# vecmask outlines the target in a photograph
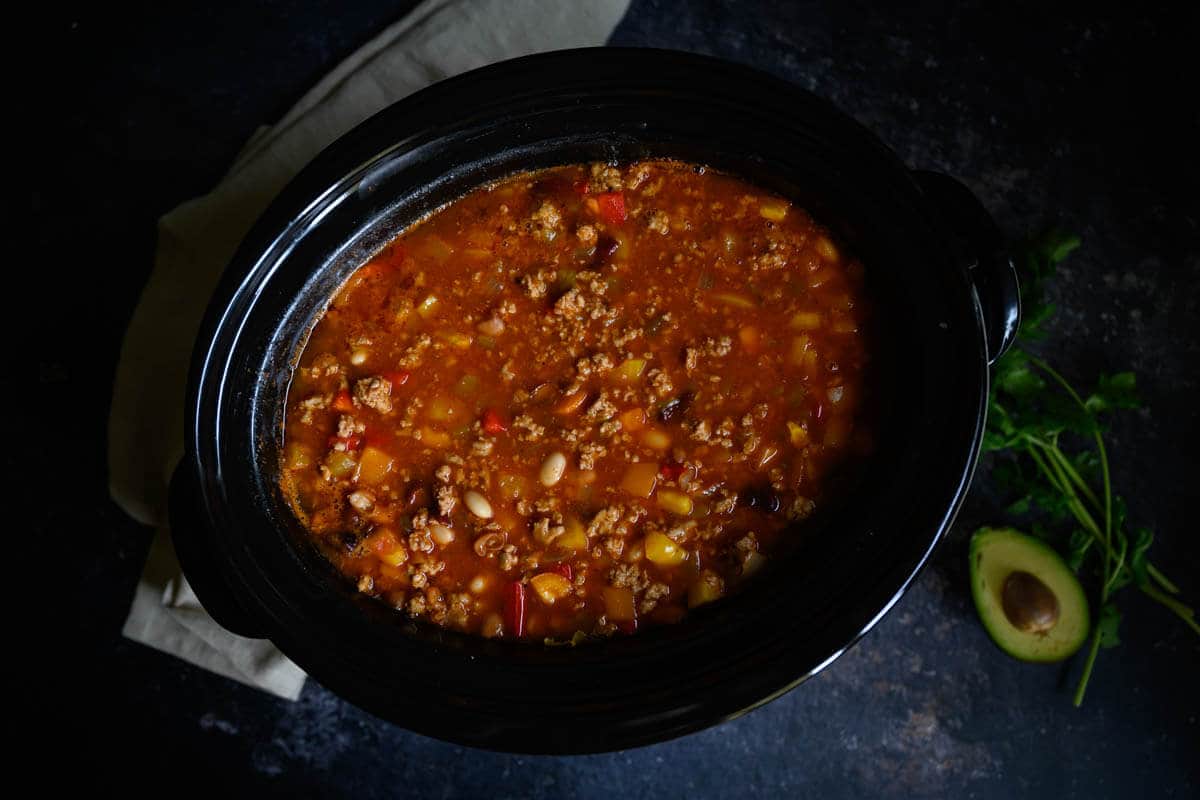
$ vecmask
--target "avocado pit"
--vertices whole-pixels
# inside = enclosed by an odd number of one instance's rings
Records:
[[[1058,599],[1048,586],[1031,573],[1023,571],[1013,571],[1005,580],[1001,591],[1002,608],[1007,619],[1016,629],[1028,633],[1045,633],[1052,629],[1058,621],[1060,613]]]

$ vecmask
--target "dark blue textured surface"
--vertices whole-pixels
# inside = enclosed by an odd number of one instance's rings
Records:
[[[51,505],[39,530],[48,537],[88,532],[72,555],[81,573],[72,645],[87,674],[88,698],[59,707],[90,775],[126,785],[137,782],[123,765],[145,761],[192,783],[251,784],[299,795],[474,797],[700,797],[793,795],[833,797],[1196,797],[1200,728],[1200,653],[1196,638],[1139,597],[1128,597],[1122,648],[1102,654],[1085,707],[1069,705],[1071,673],[1009,661],[993,648],[975,619],[965,583],[965,539],[975,525],[996,519],[993,499],[976,491],[934,564],[871,635],[824,673],[785,697],[741,719],[674,742],[630,752],[579,758],[519,758],[465,750],[412,735],[367,716],[310,682],[297,704],[278,701],[121,639],[119,631],[150,535],[106,499],[102,448],[109,386],[121,333],[150,265],[156,216],[213,184],[255,126],[276,117],[326,70],[402,12],[408,3],[259,2],[224,11],[207,4],[169,4],[123,20],[99,9],[54,22],[51,41],[73,74],[64,104],[59,84],[41,93],[43,119],[56,119],[44,143],[59,150],[50,182],[32,192],[38,245],[53,251],[69,229],[98,252],[76,268],[106,275],[101,288],[66,299],[66,316],[90,322],[82,358],[68,331],[47,331],[37,380],[54,414],[74,407],[79,416],[55,424],[43,460],[69,442],[85,475],[80,503]],[[828,97],[880,135],[912,166],[944,170],[968,182],[1010,235],[1019,236],[1055,221],[1081,233],[1085,243],[1055,285],[1061,312],[1045,350],[1069,377],[1133,366],[1141,377],[1148,410],[1120,417],[1114,432],[1115,477],[1136,517],[1158,530],[1155,560],[1200,598],[1200,551],[1190,510],[1197,470],[1200,259],[1194,145],[1200,134],[1196,103],[1179,94],[1160,104],[1157,88],[1182,82],[1196,25],[1169,12],[1085,19],[1030,3],[927,4],[884,14],[856,2],[729,2],[636,2],[613,43],[685,48],[754,64]]]

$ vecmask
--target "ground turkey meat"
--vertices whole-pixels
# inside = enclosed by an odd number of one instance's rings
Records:
[[[447,485],[442,485],[437,488],[436,493],[436,498],[440,517],[448,517],[453,510],[457,502],[457,498],[453,488]]]
[[[391,395],[392,385],[387,379],[377,376],[373,376],[357,381],[354,386],[354,398],[356,402],[384,414],[390,413],[392,409]]]
[[[579,449],[579,469],[585,471],[594,469],[596,460],[607,455],[608,451],[606,446],[597,442],[584,442]]]
[[[532,219],[540,224],[543,228],[552,230],[557,228],[561,221],[561,214],[558,208],[552,202],[546,201],[532,214]]]
[[[589,190],[595,192],[605,192],[618,191],[623,188],[623,182],[620,170],[614,166],[596,163],[590,166],[591,178],[589,182]]]
[[[661,211],[656,210],[650,214],[647,224],[650,230],[658,233],[662,235],[666,235],[670,232],[668,215]]]
[[[661,582],[657,582],[650,585],[646,590],[639,607],[639,612],[644,615],[649,613],[654,610],[660,600],[670,595],[669,586]]]
[[[609,574],[609,581],[612,586],[619,588],[625,588],[637,593],[646,589],[650,582],[643,569],[635,564],[617,564]]]

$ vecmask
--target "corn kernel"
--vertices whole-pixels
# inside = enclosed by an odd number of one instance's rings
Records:
[[[399,546],[391,550],[380,555],[380,560],[394,567],[399,567],[408,561],[408,552],[403,546]]]
[[[815,244],[815,248],[820,256],[827,261],[837,262],[839,257],[836,247],[828,237],[822,236],[817,239]]]
[[[782,201],[770,200],[760,205],[759,210],[760,216],[768,220],[775,222],[782,221],[786,216],[788,212],[788,205]]]
[[[693,509],[693,503],[692,498],[681,492],[664,489],[658,492],[657,498],[657,502],[660,507],[675,514],[682,516],[686,516],[690,515]]]
[[[822,324],[822,317],[819,312],[811,311],[802,311],[794,313],[790,321],[790,327],[795,330],[815,330],[820,328]]]
[[[651,562],[661,566],[675,566],[686,560],[688,556],[687,551],[674,541],[664,534],[657,532],[653,532],[646,536],[644,544],[645,557]]]

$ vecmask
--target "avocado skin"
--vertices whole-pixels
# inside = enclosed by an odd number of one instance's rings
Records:
[[[1053,549],[1040,540],[1010,528],[981,528],[972,537],[969,556],[972,593],[978,614],[989,635],[1000,649],[1019,660],[1037,663],[1050,663],[1064,660],[1076,652],[1086,639],[1090,628],[1090,614],[1086,596],[1076,576]],[[1003,611],[1001,596],[1004,581],[1013,571],[1023,571],[1034,575],[1054,593],[1059,603],[1059,617],[1054,627],[1044,633],[1027,633],[1013,626]]]

